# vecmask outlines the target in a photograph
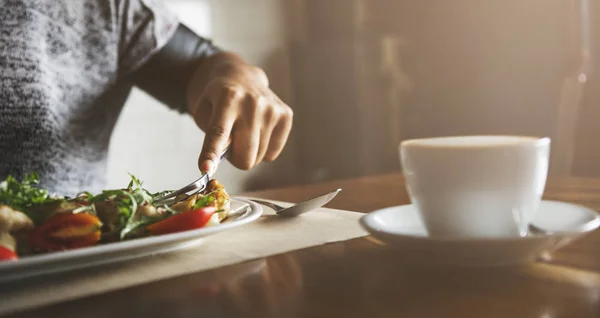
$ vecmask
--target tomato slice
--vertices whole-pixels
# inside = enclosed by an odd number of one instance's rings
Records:
[[[213,206],[208,206],[177,214],[166,219],[150,225],[146,228],[151,235],[158,235],[185,231],[204,227],[208,222],[217,209]]]
[[[6,261],[13,260],[17,260],[18,258],[17,254],[13,251],[1,245],[0,246],[0,261]]]

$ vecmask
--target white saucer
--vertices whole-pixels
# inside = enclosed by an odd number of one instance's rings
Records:
[[[412,260],[455,265],[478,266],[496,266],[513,265],[533,261],[544,254],[567,244],[600,226],[600,215],[595,211],[579,205],[556,201],[543,201],[532,224],[549,232],[545,234],[536,234],[525,237],[514,237],[481,239],[471,238],[437,238],[429,236],[422,222],[416,209],[413,205],[396,206],[374,211],[361,218],[360,223],[362,227],[378,240],[392,247],[399,248],[399,252]]]

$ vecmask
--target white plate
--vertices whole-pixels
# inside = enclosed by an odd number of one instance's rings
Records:
[[[555,249],[563,246],[600,226],[600,216],[595,211],[579,205],[555,201],[543,201],[532,223],[538,227],[553,233],[531,235],[524,237],[516,237],[481,239],[461,238],[437,238],[429,236],[420,218],[417,209],[412,205],[396,206],[374,211],[360,219],[360,223],[373,237],[394,248],[399,248],[398,252],[410,259],[421,262],[469,266],[495,266],[514,265],[529,262]]]
[[[249,200],[238,198],[232,198],[230,215],[223,223],[214,226],[176,233],[158,236],[135,239],[129,241],[119,242],[72,250],[25,257],[16,261],[0,263],[0,282],[10,281],[29,277],[66,271],[105,264],[169,252],[197,245],[201,243],[204,237],[249,223],[259,218],[263,212],[261,206]]]

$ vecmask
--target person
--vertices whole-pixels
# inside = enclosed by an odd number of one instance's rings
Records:
[[[262,162],[275,160],[285,146],[292,126],[293,112],[269,87],[268,78],[261,69],[248,63],[239,55],[221,49],[210,40],[199,36],[184,25],[159,0],[90,0],[82,1],[60,0],[48,1],[0,0],[0,179],[11,175],[17,179],[32,171],[39,172],[41,186],[57,194],[72,195],[83,190],[100,192],[106,183],[107,153],[111,134],[124,103],[132,87],[137,86],[176,111],[192,116],[199,128],[206,133],[199,157],[199,169],[203,172],[214,172],[220,152],[230,145],[232,149],[228,159],[236,168],[248,170]]]

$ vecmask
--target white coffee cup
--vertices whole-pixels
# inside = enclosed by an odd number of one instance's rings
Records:
[[[407,140],[401,143],[399,148],[402,166],[408,193],[413,203],[419,211],[424,224],[432,237],[501,237],[526,235],[528,226],[534,216],[541,201],[547,178],[550,150],[550,138],[543,138],[512,136],[456,136]]]

